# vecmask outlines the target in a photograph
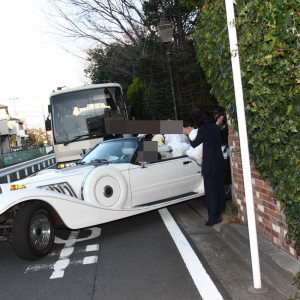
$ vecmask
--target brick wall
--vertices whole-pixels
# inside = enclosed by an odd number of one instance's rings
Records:
[[[285,215],[281,208],[281,202],[272,197],[273,193],[271,186],[262,178],[254,166],[251,166],[251,170],[253,194],[256,219],[257,232],[268,240],[272,242],[291,255],[297,257],[292,244],[287,244],[286,241],[285,236],[287,232],[287,227]],[[239,137],[236,131],[234,131],[232,120],[228,120],[229,137],[229,143],[231,155],[232,177],[232,192],[233,196],[232,198],[233,204],[238,207],[238,216],[242,223],[247,223],[247,217],[242,168]]]

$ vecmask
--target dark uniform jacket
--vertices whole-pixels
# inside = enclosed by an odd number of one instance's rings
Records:
[[[198,132],[196,137],[194,141],[191,141],[191,146],[195,148],[203,142],[203,155],[202,170],[202,174],[220,173],[225,171],[225,164],[221,147],[222,140],[221,135],[220,129],[218,125],[214,123],[206,123],[198,128]]]

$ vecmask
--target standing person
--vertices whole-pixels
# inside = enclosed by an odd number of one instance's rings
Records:
[[[201,108],[195,108],[192,113],[192,117],[194,122],[194,126],[199,129],[195,139],[190,141],[192,146],[194,148],[203,143],[203,149],[202,172],[204,180],[204,184],[205,194],[208,212],[208,220],[206,224],[208,227],[221,222],[221,215],[225,210],[226,203],[225,199],[224,182],[224,175],[225,167],[224,160],[221,148],[221,144],[222,140],[219,126],[215,122],[213,115]],[[195,128],[191,127],[187,127],[182,130],[188,135]]]
[[[231,197],[231,186],[232,182],[231,177],[231,167],[228,148],[229,148],[228,141],[228,128],[227,121],[226,119],[224,110],[219,109],[214,112],[214,119],[215,117],[216,124],[220,126],[222,141],[222,147],[225,164],[224,180],[225,198],[228,199]]]
[[[220,126],[221,132],[222,141],[222,145],[228,145],[228,127],[227,122],[225,116],[225,112],[219,109],[214,112],[214,117],[216,124]]]

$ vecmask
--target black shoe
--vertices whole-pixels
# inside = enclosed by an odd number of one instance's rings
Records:
[[[205,225],[207,226],[211,226],[215,224],[207,222],[206,222]]]
[[[209,221],[204,224],[207,226],[212,226],[216,224],[221,223],[222,220],[220,218],[218,221],[214,222],[209,222]]]

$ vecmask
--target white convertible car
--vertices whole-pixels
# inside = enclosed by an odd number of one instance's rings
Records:
[[[173,157],[166,146],[160,147],[157,161],[149,162],[137,161],[139,146],[143,138],[125,138],[106,141],[99,144],[82,159],[77,166],[60,170],[54,169],[46,172],[42,171],[36,175],[12,183],[0,185],[0,234],[7,234],[11,240],[16,254],[24,259],[33,260],[42,257],[48,253],[53,245],[55,228],[63,228],[78,229],[96,225],[124,218],[201,196],[204,192],[203,179],[201,172],[201,166],[194,160],[186,156]]]

